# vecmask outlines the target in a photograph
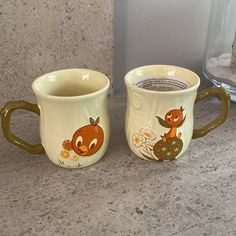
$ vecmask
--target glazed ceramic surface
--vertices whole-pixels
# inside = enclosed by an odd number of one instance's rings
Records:
[[[32,87],[37,99],[38,104],[32,104],[22,101],[9,101],[1,110],[3,132],[8,141],[29,152],[35,154],[46,153],[49,159],[57,165],[68,168],[76,168],[88,166],[97,162],[106,152],[109,140],[109,119],[107,107],[107,102],[109,83],[108,78],[104,75],[95,71],[84,69],[67,69],[46,74],[38,78],[33,82]],[[41,144],[31,145],[17,137],[10,131],[10,114],[17,109],[25,109],[37,113],[40,117],[40,130]]]
[[[193,136],[193,111],[198,89],[200,82],[199,77],[191,71],[180,67],[164,65],[154,65],[137,68],[129,72],[125,77],[125,81],[127,89],[127,94],[126,125],[125,123],[126,136],[130,149],[139,157],[148,160],[153,160],[160,161],[176,159],[184,153],[188,146]],[[204,136],[207,132],[198,133],[196,137]],[[207,133],[211,129],[208,127]]]
[[[50,160],[56,164],[65,167],[71,168],[88,166],[97,162],[103,156],[107,149],[109,138],[109,120],[107,108],[107,94],[109,85],[109,81],[106,76],[96,71],[79,69],[69,69],[55,72],[44,75],[35,80],[32,86],[37,99],[40,112],[40,134],[43,146]]]

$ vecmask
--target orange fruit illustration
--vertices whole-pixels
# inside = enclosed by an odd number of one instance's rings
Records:
[[[99,121],[99,117],[98,117],[95,122],[91,117],[90,120],[90,124],[82,127],[75,132],[72,138],[71,144],[72,148],[78,155],[83,156],[89,156],[97,152],[101,147],[103,143],[104,139],[104,133],[101,127],[98,125]],[[66,146],[70,147],[69,146],[68,143]]]
[[[184,120],[183,113],[183,109],[182,107],[179,109],[174,109],[168,112],[165,116],[165,120],[166,124],[172,127],[178,127],[183,120]]]

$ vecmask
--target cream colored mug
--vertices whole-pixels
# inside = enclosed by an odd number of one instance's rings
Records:
[[[202,137],[225,121],[228,114],[230,102],[229,96],[222,88],[208,88],[207,90],[197,93],[197,90],[200,84],[200,79],[197,74],[187,69],[175,66],[165,65],[151,65],[137,68],[127,73],[125,77],[125,82],[127,89],[127,95],[126,122],[125,127],[128,144],[131,150],[139,157],[146,160],[152,160],[160,162],[167,160],[173,160],[181,156],[186,150],[192,138],[197,138]],[[218,96],[222,104],[222,110],[219,116],[201,129],[193,130],[193,111],[195,102],[212,95]]]
[[[1,109],[2,127],[4,134],[7,140],[28,152],[34,154],[46,153],[49,159],[57,165],[68,168],[78,168],[88,166],[93,164],[100,160],[106,151],[108,146],[110,129],[109,126],[109,119],[107,105],[107,99],[109,84],[109,79],[104,75],[96,71],[85,69],[67,69],[53,72],[43,75],[35,80],[32,85],[33,91],[37,99],[37,104],[33,104],[23,101],[10,101]],[[32,145],[27,143],[14,135],[10,129],[10,115],[16,109],[21,109],[28,110],[40,115],[40,130],[41,144]]]

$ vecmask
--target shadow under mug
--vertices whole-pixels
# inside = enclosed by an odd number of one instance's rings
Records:
[[[137,68],[132,70],[126,74],[125,79],[127,90],[126,122],[125,124],[126,136],[130,149],[139,157],[146,160],[152,160],[160,162],[167,160],[174,160],[183,154],[186,150],[192,138],[198,138],[204,136],[224,122],[229,112],[230,100],[228,93],[220,88],[209,88],[197,94],[197,90],[200,84],[200,79],[197,74],[187,69],[175,66],[165,65],[151,65]],[[213,95],[219,97],[222,105],[221,112],[219,116],[202,128],[193,130],[193,116],[194,104],[198,101],[204,98]]]
[[[53,72],[43,75],[35,80],[31,86],[37,99],[37,104],[33,104],[23,101],[11,101],[5,104],[1,111],[3,133],[7,140],[28,152],[34,154],[40,154],[45,152],[50,160],[57,165],[68,168],[78,168],[88,166],[93,164],[100,160],[106,151],[108,146],[110,132],[107,102],[109,83],[109,79],[103,74],[96,71],[85,69],[67,69]],[[15,136],[10,129],[10,117],[12,112],[17,109],[22,109],[34,112],[40,116],[40,130],[41,144],[32,145]]]

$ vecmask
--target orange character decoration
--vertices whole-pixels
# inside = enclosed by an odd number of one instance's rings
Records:
[[[94,122],[94,118],[90,118],[90,124],[82,127],[75,132],[72,137],[72,140],[65,140],[62,145],[64,149],[65,150],[69,151],[73,150],[74,152],[80,156],[89,156],[95,154],[101,147],[103,143],[104,139],[104,133],[101,127],[98,125],[99,121],[99,116]]]
[[[182,134],[180,131],[177,135],[177,128],[181,127],[183,124],[186,118],[183,114],[184,109],[181,105],[180,109],[174,109],[167,112],[165,116],[165,120],[157,116],[159,122],[161,126],[168,128],[169,128],[169,132],[160,137],[163,138],[157,142],[153,147],[153,151],[156,157],[158,157],[159,161],[170,160],[174,160],[180,153],[183,147],[183,142],[181,139]]]
[[[157,116],[159,122],[163,127],[170,128],[169,132],[160,137],[162,137],[163,142],[165,142],[170,138],[180,138],[182,134],[180,132],[177,137],[177,128],[181,126],[184,123],[186,116],[184,118],[183,113],[184,110],[182,106],[181,105],[180,109],[174,109],[166,113],[165,118],[165,120]]]
[[[184,109],[181,105],[180,109],[174,109],[167,112],[164,119],[158,116],[156,116],[161,126],[169,129],[169,131],[163,135],[161,135],[161,139],[157,140],[156,136],[154,132],[148,129],[142,129],[134,134],[132,138],[133,144],[137,147],[144,158],[148,160],[154,160],[160,162],[173,160],[179,155],[183,148],[183,142],[181,139],[182,134],[180,131],[177,135],[177,128],[181,127],[185,121],[186,117],[183,114]]]

